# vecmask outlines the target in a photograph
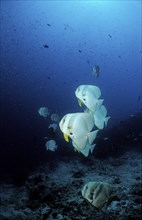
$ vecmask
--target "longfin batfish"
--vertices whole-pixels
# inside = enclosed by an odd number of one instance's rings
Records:
[[[94,114],[94,118],[96,127],[99,129],[103,129],[105,125],[106,127],[108,122],[108,121],[110,118],[111,117],[107,117],[107,111],[105,106],[103,104]]]
[[[38,111],[39,115],[45,117],[45,118],[50,114],[48,108],[46,107],[40,107]]]
[[[93,115],[89,113],[82,112],[80,113],[74,113],[65,115],[61,120],[59,124],[60,128],[64,135],[65,140],[68,141],[68,137],[70,137],[72,140],[73,145],[75,149],[79,152],[83,153],[86,156],[88,156],[89,152],[93,150],[92,144],[96,137],[98,132],[98,130],[96,130],[92,131],[92,130],[94,126],[94,117]]]
[[[103,101],[103,99],[99,99],[101,95],[101,91],[100,91],[99,87],[92,85],[81,85],[76,89],[75,94],[79,101],[79,103],[83,103],[89,110],[94,112],[95,111],[102,105]]]

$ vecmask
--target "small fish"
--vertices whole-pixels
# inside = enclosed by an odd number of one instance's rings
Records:
[[[107,35],[111,38],[113,37],[109,34]]]
[[[48,48],[50,47],[46,44],[44,44],[43,46],[44,48]]]
[[[95,207],[98,209],[101,209],[104,205],[108,203],[111,198],[113,198],[112,195],[113,190],[110,184],[103,182],[89,182],[83,186],[82,190],[82,194],[83,198],[93,205]]]
[[[39,115],[46,118],[50,113],[49,112],[48,108],[46,107],[40,107],[38,111]]]
[[[50,139],[52,140],[47,141],[45,145],[46,149],[49,150],[50,150],[54,152],[57,148],[58,147],[55,141],[56,140]]]
[[[73,28],[67,24],[64,24],[64,30],[68,30],[68,29],[72,31],[73,33]]]
[[[53,131],[56,131],[58,125],[55,123],[53,123],[49,125],[48,128],[53,128]]]
[[[99,65],[95,65],[93,68],[92,75],[95,75],[97,79],[98,76],[99,78],[100,73],[100,69]]]
[[[139,94],[137,101],[138,99],[138,103],[139,102],[141,98]]]
[[[54,113],[52,114],[51,115],[51,120],[57,122],[59,122],[60,118],[58,114]]]

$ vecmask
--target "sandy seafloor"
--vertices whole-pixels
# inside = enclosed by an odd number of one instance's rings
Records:
[[[0,196],[1,200],[0,217],[1,220],[42,220],[63,219],[67,220],[72,219],[85,220],[100,220],[113,219],[122,220],[141,219],[142,199],[142,185],[141,167],[142,169],[141,160],[141,152],[132,150],[134,151],[128,151],[117,157],[109,157],[106,159],[100,159],[93,157],[85,158],[81,157],[69,158],[62,158],[62,160],[55,160],[41,167],[30,175],[22,186],[16,186],[10,183],[2,183],[0,186]],[[110,183],[114,190],[115,194],[114,198],[108,206],[105,205],[101,210],[98,210],[82,198],[81,191],[83,185],[90,181],[101,181]]]

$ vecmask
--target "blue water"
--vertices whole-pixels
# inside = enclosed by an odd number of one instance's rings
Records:
[[[74,93],[77,87],[81,84],[91,84],[99,86],[102,92],[102,96],[105,105],[111,118],[106,129],[111,127],[123,120],[142,111],[142,56],[141,39],[142,35],[141,30],[141,1],[113,1],[17,1],[9,1],[7,0],[0,3],[1,10],[0,18],[1,24],[0,39],[0,49],[1,53],[0,62],[1,106],[0,108],[1,134],[2,167],[8,171],[12,166],[13,168],[20,166],[24,168],[35,164],[48,156],[44,148],[44,142],[43,137],[47,135],[48,121],[38,115],[38,110],[41,106],[45,106],[49,108],[51,112],[60,114],[62,116],[69,112],[81,111]],[[92,69],[95,64],[100,65],[100,74],[98,78],[92,75]],[[62,136],[59,130],[58,136]]]

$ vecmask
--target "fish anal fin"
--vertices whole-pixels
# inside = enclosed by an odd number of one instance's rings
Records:
[[[92,144],[96,137],[98,132],[98,130],[96,130],[89,133],[89,135],[88,140],[89,138],[89,144]]]
[[[107,110],[105,106],[103,104],[101,107],[102,114],[104,115],[105,118],[107,114]]]
[[[104,128],[104,121],[102,120],[96,120],[95,123],[96,127],[100,130]]]
[[[89,146],[87,146],[79,151],[86,157],[89,155],[89,150],[90,150]]]
[[[105,120],[105,126],[107,126],[108,120],[112,117],[106,117]]]
[[[87,141],[87,136],[85,136],[81,138],[74,139],[74,142],[79,149],[80,150],[84,148],[85,148]]]
[[[90,151],[92,154],[94,149],[96,145],[96,144],[94,144],[90,146]]]

